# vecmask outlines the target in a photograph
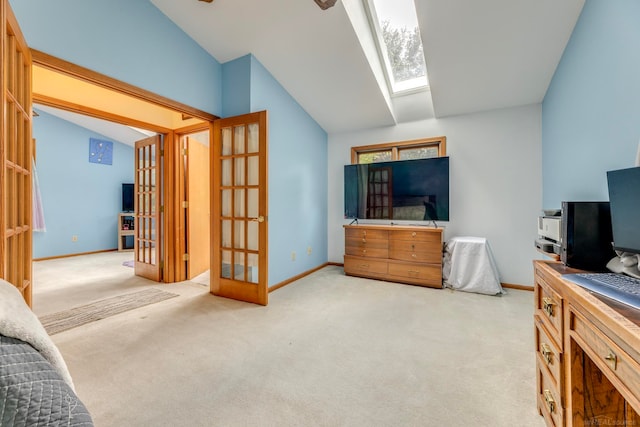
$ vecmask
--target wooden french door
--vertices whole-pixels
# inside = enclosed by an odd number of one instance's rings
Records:
[[[0,159],[2,163],[0,170],[0,187],[2,203],[0,207],[0,277],[16,286],[23,296],[27,304],[31,307],[32,297],[32,170],[33,153],[31,131],[32,104],[31,91],[31,54],[7,0],[1,0],[0,17],[2,28],[0,35],[0,44],[2,63],[0,70],[0,79],[2,87],[2,129],[0,133]]]
[[[216,295],[263,305],[268,303],[267,247],[268,227],[267,200],[267,111],[224,119],[215,120],[212,131],[213,139],[211,154],[211,211],[212,215],[211,240],[212,244],[211,269],[211,292]]]
[[[162,257],[160,241],[161,219],[161,197],[162,169],[161,150],[162,138],[160,134],[135,142],[135,215],[136,221],[135,226],[136,230],[134,248],[135,274],[156,281],[161,281],[161,263]]]

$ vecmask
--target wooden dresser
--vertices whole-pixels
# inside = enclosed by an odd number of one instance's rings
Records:
[[[442,288],[442,265],[443,243],[442,229],[424,227],[393,225],[345,225],[345,245],[344,268],[346,274],[390,281],[438,288]]]
[[[538,410],[549,426],[640,426],[640,321],[640,311],[591,292],[561,278],[562,274],[580,272],[555,261],[534,261],[535,289],[535,310],[534,315],[536,355],[537,399]]]

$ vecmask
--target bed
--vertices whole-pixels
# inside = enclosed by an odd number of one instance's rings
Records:
[[[27,306],[18,290],[6,281],[0,279],[0,426],[93,426],[92,419],[87,409],[75,393],[73,382],[66,365],[59,351],[44,329],[35,315]]]

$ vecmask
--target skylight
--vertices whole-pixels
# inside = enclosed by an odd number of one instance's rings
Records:
[[[413,0],[367,0],[372,23],[372,28],[378,42],[379,53],[385,66],[388,83],[392,93],[396,95],[403,92],[426,89],[428,85],[424,55],[414,2]]]

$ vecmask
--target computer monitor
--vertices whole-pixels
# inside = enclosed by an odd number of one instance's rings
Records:
[[[631,168],[611,171],[607,171],[607,178],[608,184],[614,249],[621,251],[640,254],[640,167]]]

